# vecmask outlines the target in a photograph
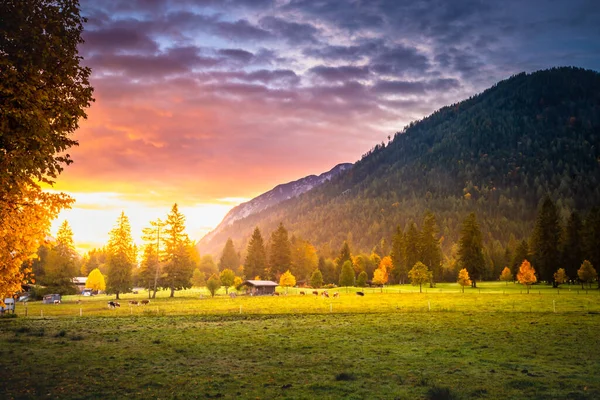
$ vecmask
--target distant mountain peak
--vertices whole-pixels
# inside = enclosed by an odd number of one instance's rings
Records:
[[[334,177],[351,168],[353,164],[349,163],[342,163],[337,165],[330,170],[319,175],[310,175],[294,181],[278,185],[269,191],[262,194],[254,198],[247,202],[242,203],[232,209],[228,213],[217,227],[202,238],[199,243],[200,246],[209,242],[225,228],[231,225],[236,221],[246,218],[252,215],[256,214],[284,201],[298,196],[330,180]]]

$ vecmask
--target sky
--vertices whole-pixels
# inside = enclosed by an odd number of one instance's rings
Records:
[[[69,220],[79,251],[104,246],[121,210],[131,219],[133,236],[139,242],[141,229],[157,218],[164,218],[175,202],[186,216],[187,231],[196,241],[220,222],[229,209],[282,183],[327,171],[340,162],[352,162],[411,122],[423,118],[440,107],[463,100],[516,73],[568,65],[600,70],[600,10],[596,0],[544,1],[408,0],[122,0],[81,0],[81,13],[88,18],[80,51],[83,65],[91,67],[95,101],[75,135],[80,145],[69,151],[75,162],[66,168],[53,189],[70,194],[77,201],[71,210],[63,211],[53,225],[54,234],[64,219]]]

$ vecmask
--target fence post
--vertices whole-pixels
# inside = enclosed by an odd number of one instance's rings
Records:
[[[555,300],[553,300],[553,309],[554,313],[556,313]]]
[[[82,308],[80,308],[80,318],[82,315]]]
[[[428,310],[431,311],[431,307],[429,299],[428,302]]]
[[[242,305],[240,305],[239,314],[242,314]]]

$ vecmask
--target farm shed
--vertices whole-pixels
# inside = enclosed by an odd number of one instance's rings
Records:
[[[73,277],[72,280],[77,289],[80,294],[86,286],[87,277]]]
[[[263,280],[245,280],[242,285],[246,287],[246,294],[253,295],[253,296],[258,295],[270,295],[274,293],[275,289],[278,285],[276,282]]]

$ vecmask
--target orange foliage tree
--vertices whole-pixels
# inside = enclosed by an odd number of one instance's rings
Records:
[[[464,287],[466,286],[470,286],[472,283],[469,276],[468,272],[466,268],[464,268],[459,271],[458,278],[457,282],[461,285],[462,289],[463,294],[464,292]]]
[[[563,268],[559,268],[554,274],[554,279],[557,285],[557,286],[568,281],[569,278],[568,277],[566,274],[565,270]]]
[[[508,267],[505,267],[502,272],[500,276],[500,280],[506,282],[506,286],[508,283],[508,282],[513,280],[513,275],[511,271]]]
[[[524,260],[520,266],[519,271],[517,275],[517,279],[519,282],[527,287],[527,293],[529,293],[530,286],[537,281],[535,274],[535,270],[527,260]]]

